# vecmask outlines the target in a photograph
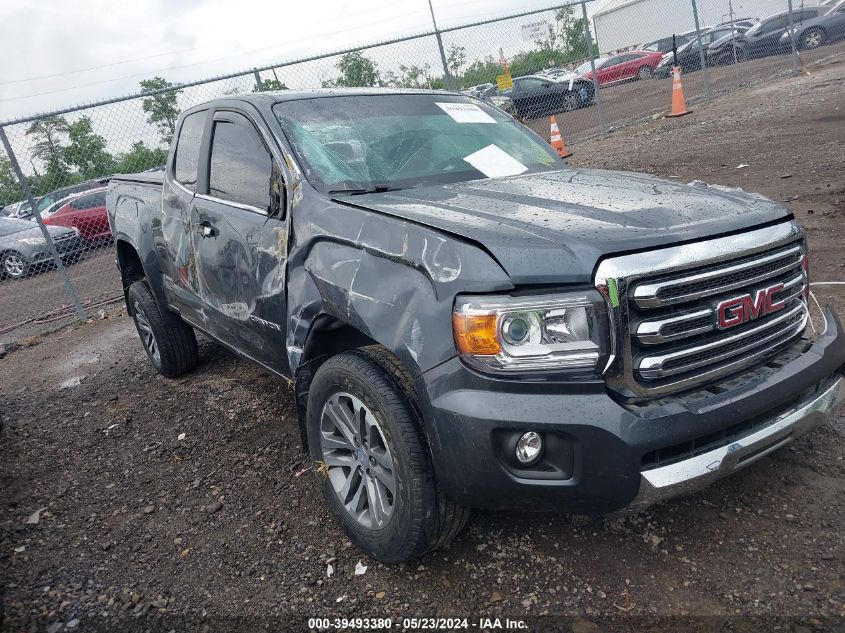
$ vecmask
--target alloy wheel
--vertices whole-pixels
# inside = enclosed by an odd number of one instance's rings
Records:
[[[134,316],[137,328],[143,344],[145,348],[156,363],[161,363],[161,358],[160,353],[151,324],[141,308],[139,302],[134,301]]]
[[[7,275],[15,278],[23,276],[25,268],[25,263],[22,257],[16,253],[9,253],[3,260],[4,269]]]
[[[804,48],[811,49],[816,48],[821,45],[822,41],[822,36],[821,32],[817,30],[813,30],[805,34],[802,39],[802,44]]]
[[[331,396],[324,405],[320,421],[320,444],[328,478],[335,493],[348,514],[364,527],[373,530],[384,528],[392,518],[396,498],[397,480],[393,459],[376,416],[360,399],[346,392],[338,392]]]
[[[579,101],[577,96],[571,93],[564,96],[562,106],[564,112],[570,112],[576,110],[578,107],[578,103]]]

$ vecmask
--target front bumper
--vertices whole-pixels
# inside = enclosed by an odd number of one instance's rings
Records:
[[[642,405],[626,404],[610,394],[603,382],[563,383],[500,380],[477,374],[454,359],[419,376],[417,383],[435,474],[440,486],[456,501],[470,507],[504,510],[564,510],[594,514],[639,511],[654,503],[701,488],[757,460],[830,419],[845,396],[845,334],[835,316],[827,310],[827,330],[815,343],[799,342],[784,357],[728,379],[711,388],[665,398]],[[531,429],[547,439],[542,465],[522,470],[512,457],[514,438]]]

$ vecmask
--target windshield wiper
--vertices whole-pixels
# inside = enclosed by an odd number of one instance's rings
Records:
[[[373,193],[380,193],[404,189],[401,187],[395,187],[385,184],[378,184],[371,187],[365,188],[353,188],[328,190],[327,193],[331,195],[337,194],[358,195]]]

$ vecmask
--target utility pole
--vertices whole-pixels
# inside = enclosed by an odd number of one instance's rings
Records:
[[[449,70],[440,32],[437,26],[431,0],[428,0],[432,21],[442,63],[444,75],[444,80],[447,90],[453,90],[452,79]]]
[[[692,0],[692,7],[695,27],[696,29],[696,41],[699,51],[700,62],[702,71],[704,87],[704,93],[705,99],[709,101],[711,98],[711,93],[704,49],[701,38],[701,29],[696,0]]]

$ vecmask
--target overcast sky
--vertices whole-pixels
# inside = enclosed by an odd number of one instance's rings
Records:
[[[160,74],[173,82],[189,81],[361,44],[429,30],[431,23],[427,0],[327,0],[307,2],[288,0],[122,0],[6,0],[0,4],[0,23],[4,26],[0,43],[0,59],[4,60],[0,84],[0,120],[136,92],[140,80]],[[559,4],[567,0],[432,0],[441,28],[499,15]],[[466,38],[475,40],[495,55],[500,42],[490,41],[490,33],[467,33]]]

